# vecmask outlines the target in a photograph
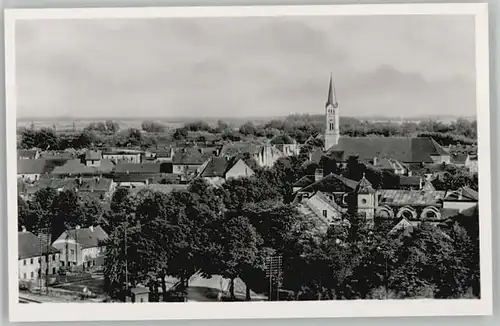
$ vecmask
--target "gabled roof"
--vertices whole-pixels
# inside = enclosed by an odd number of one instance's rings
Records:
[[[466,186],[454,191],[449,191],[445,198],[445,200],[450,201],[478,201],[478,192],[474,190],[467,186]]]
[[[224,177],[225,174],[229,168],[230,164],[229,160],[223,157],[212,157],[208,162],[208,163],[203,170],[200,175],[202,177]]]
[[[149,163],[145,164],[137,163],[117,163],[113,170],[114,173],[160,173],[161,171],[161,164],[157,164]]]
[[[51,254],[59,252],[57,249],[44,243],[43,241],[31,232],[18,232],[18,259],[24,259],[28,258],[41,256],[45,254]]]
[[[100,160],[102,155],[101,156],[101,151],[95,150],[87,150],[85,154],[85,160]]]
[[[87,166],[78,159],[74,159],[72,160],[68,160],[64,165],[56,167],[52,172],[52,174],[59,175],[68,175],[89,174],[93,174],[106,173],[111,172],[114,167],[114,165],[111,160],[107,159],[102,159],[100,165],[101,166]]]
[[[422,188],[422,191],[434,191],[436,190],[434,186],[432,185],[431,181],[427,180]]]
[[[360,161],[369,161],[383,153],[385,157],[393,158],[401,162],[407,162],[430,163],[434,161],[431,156],[440,155],[449,155],[439,144],[429,137],[380,137],[376,136],[370,137],[346,137],[344,136],[339,138],[339,143],[331,148],[328,152],[343,152],[342,160],[346,160],[351,156],[359,156]]]
[[[203,151],[197,147],[188,147],[184,148],[175,150],[172,161],[173,164],[182,165],[200,165],[206,162],[214,154],[210,153],[203,153]]]
[[[339,205],[334,201],[329,198],[326,194],[320,191],[318,191],[312,196],[311,197],[311,198],[315,196],[316,196],[322,200],[326,203],[332,208],[337,211],[341,213],[345,212],[345,209]]]
[[[101,226],[96,226],[91,228],[87,228],[73,229],[65,231],[57,240],[62,241],[60,240],[72,239],[76,242],[81,245],[83,249],[95,247],[99,247],[101,242],[108,239],[108,234],[103,230]]]
[[[42,174],[52,172],[50,171],[54,169],[54,165],[50,164],[50,160],[44,159],[19,159],[17,162],[17,174]]]
[[[300,190],[302,192],[307,192],[312,193],[310,192],[320,191],[329,193],[338,192],[349,192],[353,191],[356,187],[358,182],[351,180],[339,175],[333,173],[326,176],[320,180]]]

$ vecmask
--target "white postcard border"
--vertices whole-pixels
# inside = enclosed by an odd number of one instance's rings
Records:
[[[211,319],[357,317],[492,315],[492,295],[491,188],[491,159],[490,136],[489,84],[488,4],[444,4],[350,5],[283,6],[188,7],[60,9],[5,9],[5,47],[6,91],[6,135],[8,230],[9,311],[10,321],[76,321],[109,320]],[[60,303],[18,304],[17,238],[16,125],[15,22],[22,19],[82,19],[180,17],[224,17],[362,15],[470,15],[475,16],[476,40],[477,112],[479,165],[480,255],[481,300],[379,300],[284,302],[181,303],[156,303],[140,304],[118,303]]]

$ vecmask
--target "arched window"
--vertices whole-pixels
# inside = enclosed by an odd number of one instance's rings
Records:
[[[407,219],[415,219],[417,218],[417,214],[415,210],[410,206],[404,206],[398,211],[397,216],[398,218],[403,217]]]

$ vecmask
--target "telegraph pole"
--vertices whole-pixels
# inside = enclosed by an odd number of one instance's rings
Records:
[[[272,256],[267,258],[266,274],[269,279],[269,301],[271,301],[273,290],[272,288],[273,284],[273,278],[276,283],[276,287],[277,301],[279,301],[279,294],[281,282],[282,272],[282,255]]]

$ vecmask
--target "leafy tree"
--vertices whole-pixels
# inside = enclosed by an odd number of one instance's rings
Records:
[[[255,135],[257,132],[257,130],[255,126],[252,122],[246,122],[246,123],[241,126],[240,125],[239,131],[241,134],[246,135]]]
[[[105,124],[106,128],[107,131],[114,134],[119,131],[119,124],[116,122],[112,120],[106,120]]]
[[[186,128],[180,128],[176,129],[173,135],[173,139],[176,140],[182,140],[187,138],[188,136],[188,132]]]
[[[141,129],[146,132],[153,133],[161,133],[165,131],[165,126],[162,124],[157,122],[151,121],[143,121],[141,125]]]

